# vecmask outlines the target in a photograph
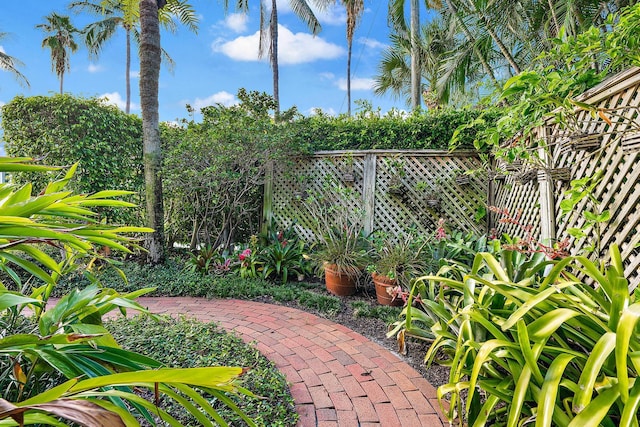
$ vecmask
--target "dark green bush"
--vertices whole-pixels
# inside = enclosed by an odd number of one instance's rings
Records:
[[[142,158],[142,127],[140,118],[134,115],[127,115],[114,106],[108,105],[96,98],[86,99],[68,95],[27,97],[18,96],[2,107],[2,127],[4,131],[5,149],[9,156],[41,158],[49,165],[62,166],[80,163],[74,179],[69,183],[67,188],[77,193],[92,193],[109,189],[129,190],[140,194],[143,187]],[[95,210],[107,217],[108,221],[114,223],[141,224],[144,217],[144,210],[104,208]],[[47,174],[28,172],[12,173],[15,183],[33,182],[35,191],[43,189],[46,183],[52,180],[51,172]],[[129,201],[142,206],[140,196],[132,196]]]

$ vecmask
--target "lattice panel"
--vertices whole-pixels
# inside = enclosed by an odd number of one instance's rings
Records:
[[[599,148],[593,152],[581,150],[567,150],[558,144],[555,148],[553,158],[555,164],[572,167],[572,179],[578,179],[594,175],[598,171],[603,171],[603,177],[594,194],[598,201],[597,211],[609,210],[612,218],[606,225],[601,235],[601,247],[604,248],[601,254],[592,254],[593,259],[600,258],[606,262],[609,258],[608,247],[615,242],[620,246],[625,266],[625,272],[632,288],[637,287],[640,282],[640,251],[637,247],[640,241],[640,167],[637,162],[640,146],[634,141],[637,130],[640,126],[638,115],[638,107],[640,103],[640,74],[636,69],[635,73],[626,72],[609,80],[601,85],[601,91],[593,90],[585,101],[602,109],[612,122],[611,126],[598,116],[594,119],[587,111],[579,112],[578,118],[584,132],[600,134],[602,139]],[[556,211],[558,238],[570,237],[572,251],[576,253],[593,242],[596,236],[593,230],[587,237],[576,241],[568,235],[567,228],[584,226],[584,217],[579,213],[587,208],[593,210],[585,201],[572,215],[561,217],[560,202],[562,201],[564,188],[556,186]],[[557,129],[549,129],[548,132],[556,135],[561,132]]]
[[[307,197],[320,194],[331,203],[351,212],[356,212],[362,210],[363,174],[363,155],[352,154],[347,157],[343,156],[311,157],[297,159],[291,164],[285,164],[274,169],[273,182],[274,193],[273,200],[273,218],[278,225],[288,227],[294,224],[298,235],[306,241],[315,241],[314,224],[305,205]],[[336,184],[350,189],[354,196],[346,199],[335,193],[328,193],[326,189],[330,183]]]
[[[475,223],[474,218],[477,208],[486,204],[486,183],[479,175],[469,175],[467,183],[458,184],[455,179],[466,171],[479,168],[480,164],[477,158],[448,156],[424,156],[408,153],[400,157],[378,157],[376,167],[375,229],[397,235],[409,228],[414,228],[426,233],[434,233],[439,218],[444,218],[450,227],[457,230],[472,231],[477,234],[485,233],[486,223]],[[394,161],[403,162],[401,177],[390,163]],[[391,189],[400,182],[401,194],[395,194]]]
[[[538,184],[536,180],[523,184],[517,182],[513,174],[510,174],[501,181],[497,181],[495,187],[495,192],[494,205],[499,208],[507,210],[511,216],[515,216],[520,211],[520,224],[525,225],[531,225],[533,235],[538,239],[540,234],[540,217]],[[504,233],[510,236],[524,238],[525,234],[524,230],[519,226],[509,223],[499,222],[503,218],[499,215],[494,215],[495,227],[499,234]]]
[[[416,229],[429,234],[434,232],[439,218],[445,218],[450,228],[480,234],[486,232],[486,222],[474,222],[477,208],[486,204],[486,176],[470,175],[467,182],[456,182],[456,178],[463,175],[464,171],[479,169],[480,161],[475,157],[455,155],[425,150],[406,152],[383,152],[369,151],[344,153],[334,152],[297,159],[293,162],[274,169],[273,186],[272,217],[279,226],[288,226],[294,223],[297,233],[306,241],[315,241],[314,227],[305,204],[306,196],[320,192],[334,204],[352,212],[365,212],[365,193],[371,192],[373,196],[373,216],[371,220],[374,229],[398,235],[409,229]],[[325,191],[329,182],[350,188],[354,196],[346,200],[339,194],[327,194]],[[365,155],[373,156],[375,167],[365,172]],[[438,205],[434,206],[430,198],[431,194],[437,195]],[[365,180],[365,173],[375,173],[374,179]],[[364,188],[365,181],[374,183],[373,188]]]

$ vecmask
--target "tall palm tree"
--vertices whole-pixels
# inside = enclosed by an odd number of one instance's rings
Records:
[[[42,47],[51,49],[52,70],[57,74],[60,81],[60,95],[63,91],[64,73],[70,69],[70,64],[69,55],[77,50],[78,46],[74,39],[74,34],[79,32],[72,24],[68,16],[62,16],[54,12],[45,17],[46,22],[35,27],[42,30],[46,35],[42,42]]]
[[[269,59],[273,74],[273,96],[276,103],[275,114],[277,119],[280,113],[279,92],[278,44],[278,17],[276,0],[271,0],[271,11],[267,18],[267,7],[266,0],[262,0],[260,6],[260,33],[259,56],[261,59],[268,51]],[[321,30],[321,26],[310,6],[309,0],[290,0],[290,6],[293,11],[307,26],[313,35],[317,35]],[[323,9],[334,3],[335,0],[311,0],[316,7]]]
[[[348,109],[348,115],[351,116],[351,69],[352,47],[353,38],[355,30],[364,11],[364,0],[340,0],[345,7],[347,16],[346,27],[346,32],[348,49],[347,68],[347,87]]]
[[[164,215],[161,171],[161,149],[159,127],[159,108],[158,99],[159,77],[161,59],[160,52],[160,28],[158,15],[159,9],[158,0],[139,0],[140,32],[139,48],[140,62],[140,94],[143,129],[143,155],[146,193],[147,217],[147,225],[155,231],[147,238],[148,260],[153,264],[159,264],[164,262]]]
[[[97,57],[108,40],[121,28],[125,30],[126,50],[125,80],[126,84],[126,113],[130,113],[131,95],[130,77],[131,61],[131,37],[139,41],[139,2],[116,0],[83,0],[73,2],[68,6],[74,11],[87,11],[95,15],[104,17],[104,19],[89,24],[83,30],[85,40],[90,56]],[[182,24],[196,33],[198,20],[194,9],[185,1],[171,0],[159,12],[159,22],[162,27],[172,32],[176,31],[176,23],[174,17]],[[163,59],[172,67],[173,61],[162,48]]]
[[[408,36],[411,43],[411,53],[410,57],[411,63],[411,106],[414,111],[420,107],[420,96],[422,84],[420,70],[420,43],[419,4],[419,0],[410,0],[410,25],[408,28],[405,17],[405,0],[391,0],[389,3],[389,19],[393,29],[403,37]],[[427,6],[434,1],[437,2],[440,0],[426,0]]]
[[[17,68],[24,65],[21,61],[16,58],[9,55],[5,51],[0,50],[0,70],[8,71],[16,77],[20,83],[29,86],[29,83],[27,79]],[[9,33],[0,32],[0,41],[7,37]]]

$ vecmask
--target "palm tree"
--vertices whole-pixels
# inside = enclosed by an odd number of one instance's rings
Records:
[[[126,113],[130,112],[131,95],[130,82],[131,56],[131,35],[135,40],[139,40],[139,2],[112,0],[84,0],[71,3],[69,7],[79,12],[84,10],[105,18],[88,25],[82,30],[85,37],[85,43],[88,48],[90,56],[97,57],[105,44],[116,32],[120,28],[124,28],[126,35],[126,63],[125,67],[126,95]],[[177,18],[179,22],[185,25],[191,30],[196,32],[198,19],[191,5],[184,1],[174,0],[168,2],[166,6],[159,11],[159,21],[163,28],[172,32],[176,31],[176,24],[173,18]],[[162,48],[163,59],[171,66],[174,62]]]
[[[45,17],[46,22],[35,27],[42,30],[46,35],[42,42],[42,48],[49,48],[51,52],[52,68],[60,79],[60,94],[63,93],[64,72],[70,69],[69,54],[75,52],[78,46],[74,39],[74,34],[80,32],[71,24],[69,16],[62,16],[54,12]]]
[[[26,78],[17,68],[24,65],[21,61],[5,53],[4,51],[0,50],[0,70],[8,71],[14,75],[18,80],[22,84],[29,86],[29,82]],[[0,32],[0,40],[4,39],[9,34],[4,32]]]
[[[353,35],[364,10],[364,0],[340,0],[345,7],[347,15],[346,30],[348,48],[347,71],[347,87],[348,109],[348,115],[351,116],[351,67],[352,49]]]
[[[389,2],[389,19],[393,29],[404,37],[408,32],[411,43],[411,53],[410,57],[411,63],[411,106],[413,110],[417,110],[420,106],[420,95],[422,83],[421,82],[419,57],[420,59],[419,34],[420,30],[419,23],[419,0],[410,0],[410,26],[408,29],[405,17],[405,0],[393,0]],[[427,0],[426,2],[427,6],[433,1]]]
[[[261,1],[260,12],[260,33],[259,56],[261,59],[268,50],[269,59],[273,74],[273,96],[276,103],[275,114],[277,118],[280,112],[279,95],[278,45],[278,17],[276,0],[271,0],[271,12],[267,19],[267,5],[265,1]],[[321,30],[321,26],[317,18],[311,8],[308,0],[290,0],[290,5],[293,11],[307,26],[313,35],[317,35]],[[334,0],[312,0],[314,5],[319,8],[325,8],[334,2]],[[238,5],[245,4],[243,0],[239,0]]]

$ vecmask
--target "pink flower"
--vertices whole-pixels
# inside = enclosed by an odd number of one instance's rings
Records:
[[[444,228],[444,225],[445,221],[442,217],[438,222],[438,227],[435,234],[435,239],[440,240],[447,239],[448,237]]]
[[[245,249],[239,256],[239,260],[242,261],[243,261],[248,257],[251,255],[251,249]]]

